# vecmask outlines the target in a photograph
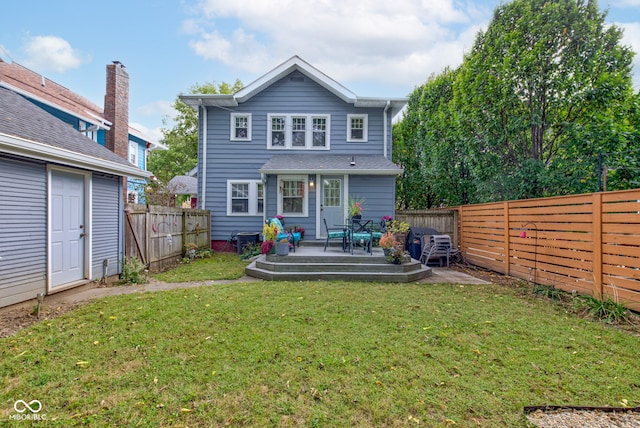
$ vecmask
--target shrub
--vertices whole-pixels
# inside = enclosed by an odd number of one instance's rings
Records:
[[[147,267],[141,263],[137,257],[126,258],[126,256],[122,263],[121,284],[142,284],[147,282],[145,269]]]

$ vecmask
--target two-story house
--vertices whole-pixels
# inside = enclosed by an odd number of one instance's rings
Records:
[[[407,98],[365,98],[357,96],[346,88],[297,56],[293,57],[234,94],[200,94],[180,95],[181,99],[199,112],[199,141],[198,182],[199,208],[211,210],[213,248],[218,240],[223,242],[235,233],[261,231],[264,219],[280,214],[285,217],[285,227],[299,226],[305,229],[305,239],[323,239],[325,234],[323,219],[330,225],[344,223],[348,215],[348,202],[350,198],[365,200],[363,217],[379,221],[383,215],[394,215],[395,195],[395,179],[403,171],[392,162],[392,120],[406,104]]]
[[[103,109],[65,87],[15,62],[9,63],[0,59],[0,86],[19,94],[55,117],[70,125],[90,139],[115,153],[141,169],[146,170],[147,155],[150,150],[166,148],[161,144],[152,141],[141,132],[129,125],[129,76],[122,64],[116,61],[106,66],[106,91]],[[126,200],[138,203],[138,196],[146,181],[130,176],[125,187]]]

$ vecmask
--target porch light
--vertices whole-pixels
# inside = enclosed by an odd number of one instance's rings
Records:
[[[313,188],[315,185],[315,180],[314,176],[310,176],[309,179],[309,186]]]

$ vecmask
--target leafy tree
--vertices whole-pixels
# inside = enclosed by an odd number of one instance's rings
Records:
[[[168,150],[158,150],[150,153],[148,161],[148,169],[153,172],[160,182],[166,184],[173,176],[184,175],[196,166],[198,155],[198,113],[178,98],[173,105],[177,113],[173,120],[174,126],[170,129],[162,129],[164,137],[162,141],[168,148]],[[224,82],[216,86],[214,83],[196,84],[189,89],[190,94],[232,94],[241,89],[243,85],[239,79],[232,85]],[[163,124],[167,126],[167,119]]]
[[[605,24],[606,13],[600,13],[596,0],[515,0],[497,7],[486,32],[478,34],[471,53],[464,60],[454,91],[465,134],[470,136],[469,153],[474,162],[472,173],[478,184],[479,200],[515,199],[592,190],[594,186],[597,154],[603,152],[618,152],[630,142],[621,132],[625,125],[618,114],[628,105],[632,93],[631,78],[632,50],[619,44],[623,33],[617,26]]]
[[[498,7],[486,32],[479,33],[472,50],[458,70],[447,70],[431,78],[411,95],[405,118],[395,129],[402,150],[393,155],[403,156],[405,172],[398,185],[398,194],[405,206],[416,208],[425,206],[524,198],[595,191],[600,188],[600,170],[607,168],[607,186],[608,190],[638,187],[640,179],[640,133],[639,94],[633,94],[630,73],[633,54],[628,48],[620,45],[621,29],[605,24],[606,13],[600,13],[596,1],[564,0],[516,0]],[[604,167],[598,168],[600,158]]]

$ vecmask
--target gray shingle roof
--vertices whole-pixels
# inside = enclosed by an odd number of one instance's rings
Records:
[[[280,154],[272,156],[259,170],[259,172],[268,174],[289,173],[322,173],[327,174],[332,173],[341,174],[364,175],[398,175],[402,173],[404,169],[398,167],[388,159],[381,155],[313,154]]]
[[[129,168],[136,168],[126,160],[99,144],[93,141],[63,122],[14,92],[0,87],[0,133],[40,143],[56,148],[74,152],[98,160],[103,160]]]
[[[174,176],[169,182],[167,186],[171,192],[176,194],[197,195],[197,178],[189,176]]]

